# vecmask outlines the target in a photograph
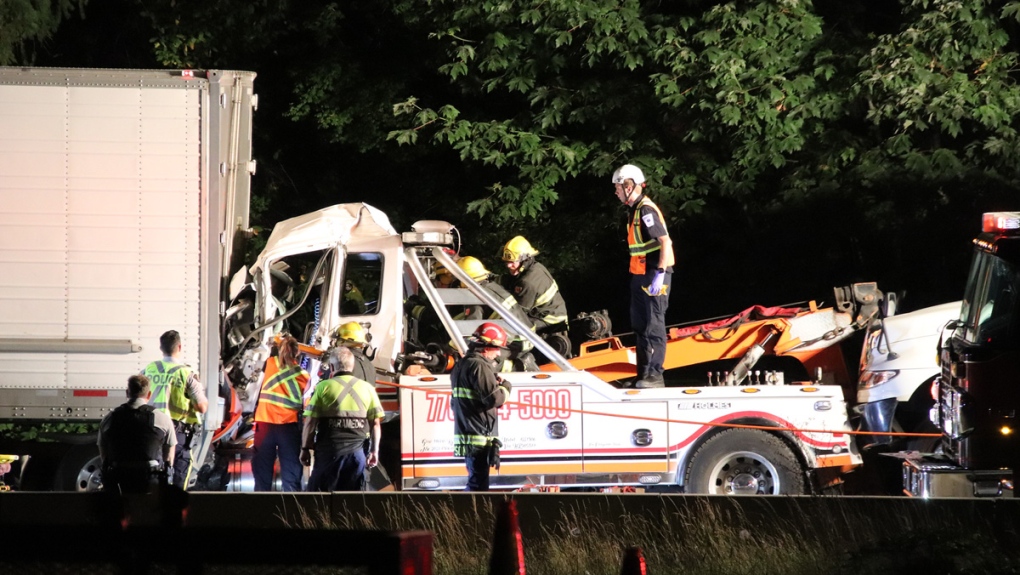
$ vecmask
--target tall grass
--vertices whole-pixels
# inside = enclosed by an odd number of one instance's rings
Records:
[[[775,511],[769,498],[761,498],[752,505],[729,498],[633,496],[627,497],[653,497],[638,506],[621,505],[612,497],[595,495],[550,499],[547,507],[538,499],[521,506],[521,525],[528,574],[535,575],[618,575],[624,550],[630,546],[642,547],[650,574],[757,575],[920,573],[926,575],[953,573],[1020,573],[1016,547],[1003,546],[1003,525],[975,516],[975,512],[946,513],[952,507],[913,505],[902,500],[865,505],[851,499],[807,498],[784,501]],[[435,535],[433,562],[436,575],[485,575],[488,571],[495,520],[503,501],[499,497],[393,498],[369,511],[337,510],[331,518],[326,512],[314,517],[303,513],[299,527],[318,528],[401,530],[429,530]]]

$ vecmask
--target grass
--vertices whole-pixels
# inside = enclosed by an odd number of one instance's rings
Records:
[[[722,497],[664,497],[633,495],[620,498],[596,495],[518,500],[527,572],[532,575],[618,575],[626,547],[641,547],[651,575],[670,574],[727,575],[788,575],[830,573],[841,575],[919,573],[927,575],[950,574],[1020,573],[1016,519],[989,517],[992,506],[921,505],[906,499],[877,499],[868,504],[855,499],[815,498],[738,500]],[[419,529],[434,533],[433,571],[438,575],[487,575],[495,522],[504,498],[453,496],[434,498],[393,497],[371,511],[338,510],[332,517],[328,511],[301,515],[296,527],[315,528],[402,530]]]

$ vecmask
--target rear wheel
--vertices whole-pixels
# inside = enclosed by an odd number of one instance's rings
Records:
[[[101,473],[101,462],[97,446],[92,444],[74,445],[64,456],[57,468],[54,479],[54,489],[60,491],[94,492],[99,490],[102,484]]]
[[[802,465],[787,444],[777,437],[762,431],[743,429],[730,429],[719,433],[704,443],[696,452],[686,470],[685,483],[687,493],[745,495],[805,494],[805,483]]]

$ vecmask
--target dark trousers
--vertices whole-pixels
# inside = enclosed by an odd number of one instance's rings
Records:
[[[631,297],[630,308],[631,325],[636,335],[637,376],[641,378],[663,374],[663,363],[665,359],[665,346],[667,338],[665,320],[671,286],[672,273],[666,273],[663,284],[666,288],[666,295],[650,296],[644,291],[651,283],[655,273],[654,269],[644,275],[632,275],[630,286]]]
[[[175,458],[173,464],[173,475],[172,484],[180,489],[187,490],[192,470],[191,446],[190,444],[195,432],[188,432],[188,426],[179,421],[174,421],[174,427],[177,440],[177,444],[175,452]]]
[[[470,454],[465,456],[465,462],[468,473],[468,478],[465,491],[489,491],[489,485],[490,470],[489,459],[489,451],[486,447],[476,450]]]
[[[327,451],[320,451],[317,445],[314,464],[309,480],[307,491],[363,491],[365,487],[365,478],[366,458],[364,450],[360,447],[352,452],[341,455],[332,454]]]
[[[274,464],[279,457],[282,490],[286,492],[300,491],[302,467],[299,458],[300,454],[301,430],[298,423],[277,424],[257,421],[254,439],[254,453],[252,461],[252,468],[255,484],[255,491],[272,491]]]

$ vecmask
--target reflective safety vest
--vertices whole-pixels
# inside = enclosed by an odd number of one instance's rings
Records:
[[[187,392],[188,384],[192,372],[190,366],[160,360],[150,363],[145,369],[143,373],[152,383],[153,395],[149,403],[156,409],[161,410],[168,414],[172,420],[191,424],[195,424],[200,421]]]
[[[646,271],[646,255],[661,249],[661,245],[656,237],[646,241],[643,237],[641,230],[641,215],[642,207],[647,206],[652,208],[658,216],[660,223],[665,221],[658,207],[647,197],[642,197],[634,208],[632,218],[627,228],[630,259],[629,270],[631,274],[644,275]]]
[[[264,378],[255,414],[255,421],[278,424],[296,423],[303,406],[302,398],[309,381],[309,374],[298,366],[282,366],[279,357],[272,357],[267,361]]]
[[[384,416],[384,412],[372,385],[349,374],[345,374],[319,382],[305,411],[305,415],[321,419],[331,418],[342,420],[328,424],[332,428],[357,432],[362,437],[368,437],[368,423]]]

